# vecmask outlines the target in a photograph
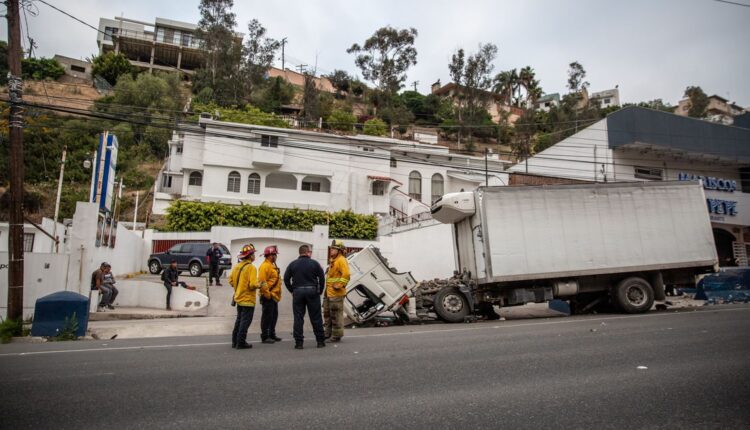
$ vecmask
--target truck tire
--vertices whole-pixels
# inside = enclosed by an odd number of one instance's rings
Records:
[[[194,277],[198,277],[202,275],[203,271],[202,265],[198,262],[192,262],[189,267],[189,271],[190,275]]]
[[[443,288],[435,295],[434,304],[434,311],[440,318],[446,322],[451,323],[463,322],[465,318],[469,315],[469,305],[463,294],[457,288]]]
[[[159,274],[162,270],[161,263],[157,260],[151,260],[149,263],[149,272],[154,275],[155,275]]]
[[[652,308],[654,301],[654,292],[652,287],[645,279],[638,277],[631,277],[625,279],[618,283],[614,291],[614,295],[615,301],[622,311],[629,314],[644,313]]]

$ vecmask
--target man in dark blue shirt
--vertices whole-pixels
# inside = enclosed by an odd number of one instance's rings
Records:
[[[309,312],[310,319],[317,342],[318,348],[325,347],[324,331],[322,318],[320,297],[325,287],[325,274],[319,263],[311,258],[311,247],[303,244],[299,249],[299,258],[288,265],[284,275],[284,283],[293,296],[293,305],[294,323],[293,334],[295,341],[295,349],[303,349],[303,330],[305,311]]]
[[[221,286],[219,278],[219,266],[223,253],[218,243],[213,243],[212,247],[208,250],[206,254],[209,260],[210,271],[209,272],[209,285],[212,285],[212,280],[216,278],[216,285]]]

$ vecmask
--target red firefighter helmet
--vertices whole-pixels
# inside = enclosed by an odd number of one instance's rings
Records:
[[[272,245],[266,247],[263,254],[266,258],[267,257],[270,255],[276,255],[278,254],[278,250],[276,245]]]
[[[247,244],[245,245],[244,245],[239,253],[238,258],[241,259],[245,259],[256,252],[256,250],[253,244]]]

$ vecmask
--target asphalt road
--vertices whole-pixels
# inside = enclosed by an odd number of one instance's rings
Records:
[[[222,336],[31,344],[11,344],[0,347],[0,428],[288,428],[631,428],[749,428],[750,412],[750,306],[742,305],[633,316],[588,316],[546,320],[487,322],[464,325],[439,325],[349,330],[342,344],[317,350],[311,341],[303,351],[293,350],[291,340],[272,345],[255,344],[253,350],[233,351]]]

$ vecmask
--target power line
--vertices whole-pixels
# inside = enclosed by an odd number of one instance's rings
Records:
[[[725,0],[714,0],[717,2],[729,4],[739,6],[746,7],[750,7],[750,4],[747,4],[741,3]]]

